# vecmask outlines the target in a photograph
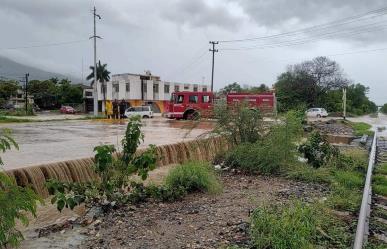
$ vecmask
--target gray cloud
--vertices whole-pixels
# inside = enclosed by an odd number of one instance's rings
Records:
[[[163,15],[169,20],[174,22],[178,24],[185,24],[189,25],[193,27],[204,27],[215,26],[223,29],[230,30],[234,30],[240,25],[243,20],[242,17],[236,15],[231,12],[230,9],[223,5],[218,4],[214,6],[210,6],[206,1],[202,0],[189,1],[183,0],[179,0],[174,3],[173,7],[166,9]]]
[[[94,1],[102,20],[98,21],[97,31],[104,39],[98,41],[98,58],[107,63],[111,73],[121,73],[126,72],[139,73],[147,69],[167,80],[193,82],[201,82],[204,76],[207,83],[211,77],[211,56],[208,50],[208,40],[235,39],[268,35],[306,27],[354,15],[382,7],[385,0],[328,0],[324,1],[310,0],[146,0],[94,0],[68,0],[64,1],[46,0],[0,0],[0,29],[2,33],[0,41],[0,53],[19,62],[51,71],[80,77],[83,63],[84,74],[88,74],[88,66],[93,62],[92,45],[89,41],[64,46],[11,50],[3,48],[88,39],[92,32],[92,18],[91,11]],[[294,47],[287,47],[241,51],[220,51],[216,54],[215,77],[215,89],[219,89],[226,84],[235,81],[251,85],[262,83],[273,84],[277,76],[286,69],[286,65],[296,63],[321,55],[337,54],[359,50],[380,48],[386,46],[379,44],[387,39],[386,32],[377,31],[360,36],[335,39],[328,36],[326,40]],[[334,57],[352,80],[371,86],[371,97],[380,103],[386,102],[383,92],[385,81],[384,68],[385,52],[380,51],[373,53],[366,53]],[[229,44],[237,47],[243,44]],[[259,45],[254,43],[246,46]]]
[[[311,26],[321,24],[359,14],[365,13],[369,11],[387,6],[385,0],[326,0],[322,1],[304,0],[278,0],[274,1],[260,0],[228,0],[240,5],[246,14],[259,26],[266,28],[267,30],[288,31]],[[341,34],[330,35],[328,38],[342,39],[355,42],[379,42],[385,39],[386,26],[372,29],[378,32],[364,32],[367,28],[374,27],[377,25],[362,26],[378,22],[380,25],[387,22],[386,15],[384,16],[365,20],[361,22],[349,24],[345,26],[339,26],[330,30],[329,33],[337,31],[348,30],[348,36],[343,31]],[[357,35],[355,31],[359,30],[359,27],[364,34]],[[313,33],[308,35],[313,37],[317,33]]]

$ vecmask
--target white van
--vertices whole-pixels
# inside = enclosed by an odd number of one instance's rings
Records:
[[[126,116],[124,117],[129,117],[131,116],[138,115],[142,117],[143,118],[153,118],[153,111],[152,111],[150,106],[137,106],[135,107],[131,107],[126,110],[124,115]]]

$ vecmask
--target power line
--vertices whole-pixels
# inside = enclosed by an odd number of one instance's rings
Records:
[[[80,43],[88,41],[88,39],[83,39],[85,40],[78,40],[62,42],[54,43],[50,43],[35,45],[26,46],[12,47],[4,48],[0,48],[0,50],[7,50],[24,49],[32,48],[49,47],[57,46],[68,45],[78,43]]]
[[[330,22],[324,24],[316,25],[309,27],[295,30],[277,34],[273,35],[264,36],[249,38],[239,39],[225,40],[221,40],[218,42],[223,43],[244,42],[249,41],[253,41],[272,38],[276,38],[286,36],[293,35],[299,33],[303,33],[320,29],[325,29],[333,27],[340,25],[343,25],[359,21],[363,18],[369,15],[376,14],[378,15],[374,16],[367,17],[369,18],[374,18],[376,17],[385,15],[387,10],[387,7],[386,7],[374,10],[361,14],[341,19]]]
[[[219,49],[223,51],[230,50],[243,50],[262,49],[271,48],[286,47],[305,44],[307,43],[319,41],[329,38],[333,38],[346,37],[354,36],[366,33],[373,32],[377,30],[384,30],[387,26],[386,24],[382,25],[378,25],[361,29],[358,29],[348,30],[352,32],[349,32],[343,33],[343,31],[338,31],[322,34],[319,35],[314,37],[312,35],[312,39],[306,38],[292,40],[288,41],[284,41],[270,44],[269,43],[258,46],[233,48],[231,47],[221,48]],[[340,35],[335,35],[338,34]]]

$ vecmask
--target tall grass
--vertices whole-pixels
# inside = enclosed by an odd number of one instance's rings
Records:
[[[350,124],[354,130],[354,135],[357,136],[361,136],[365,134],[368,135],[372,135],[373,133],[374,132],[370,130],[372,126],[367,123],[361,122],[351,122]]]
[[[187,192],[207,192],[213,194],[221,192],[222,187],[216,175],[214,170],[209,163],[203,162],[189,162],[178,166],[172,169],[167,176],[165,180],[165,185],[172,189],[178,189],[183,187]]]

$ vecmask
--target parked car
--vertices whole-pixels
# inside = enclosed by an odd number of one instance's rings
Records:
[[[69,106],[62,106],[60,109],[60,113],[67,114],[72,114],[76,113],[75,109],[73,107]]]
[[[126,116],[124,117],[131,117],[129,116],[139,115],[143,118],[153,118],[153,111],[152,111],[150,106],[138,106],[134,107],[131,107],[126,110],[124,115]]]
[[[323,117],[327,117],[328,115],[327,111],[323,108],[311,108],[306,111],[307,118],[308,117],[315,117],[319,118]]]

